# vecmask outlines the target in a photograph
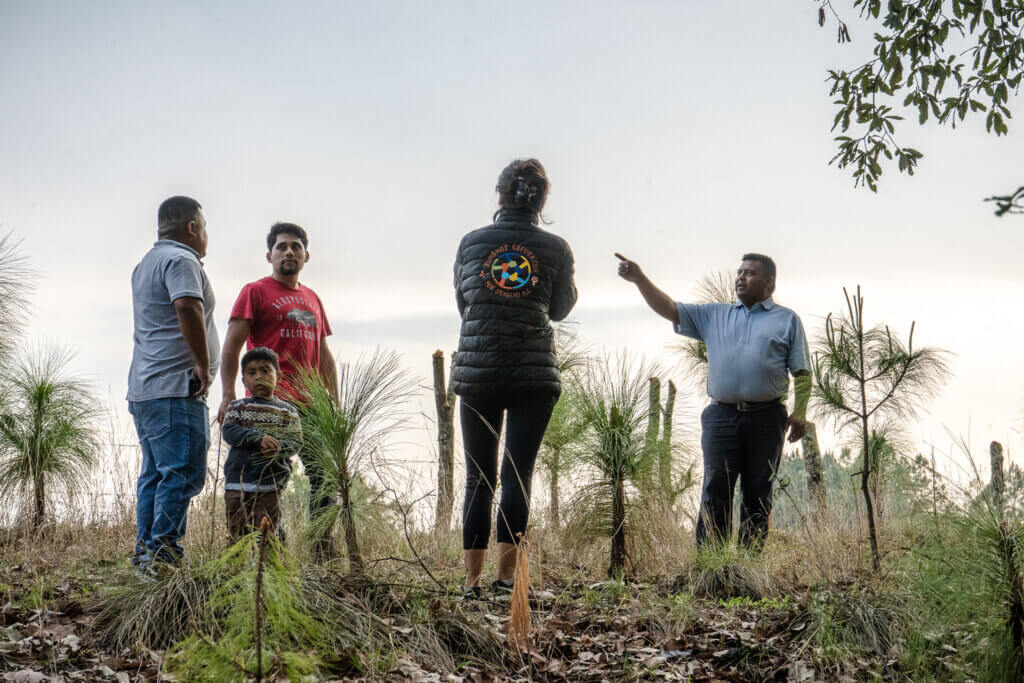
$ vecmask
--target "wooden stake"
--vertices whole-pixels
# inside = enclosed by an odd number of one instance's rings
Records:
[[[438,477],[437,498],[435,514],[435,529],[442,532],[447,532],[450,526],[454,497],[454,420],[455,398],[450,373],[447,383],[445,380],[444,353],[438,349],[432,356],[433,378],[438,434]]]

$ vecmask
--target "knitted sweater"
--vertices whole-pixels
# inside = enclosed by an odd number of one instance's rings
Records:
[[[299,452],[302,444],[301,424],[297,410],[288,403],[275,398],[246,397],[232,402],[226,412],[222,427],[222,438],[231,446],[224,468],[226,490],[259,491],[270,491],[284,488],[291,472],[291,456]],[[280,442],[280,450],[276,455],[266,456],[261,453],[261,444],[263,437],[270,435]]]

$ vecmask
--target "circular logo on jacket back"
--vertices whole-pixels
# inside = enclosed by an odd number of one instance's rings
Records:
[[[485,286],[491,291],[499,295],[510,298],[517,298],[529,294],[538,281],[536,258],[532,251],[523,245],[511,244],[501,246],[489,253],[484,262],[484,269],[479,274],[485,281]]]
[[[526,285],[533,274],[532,266],[526,257],[517,252],[510,251],[501,254],[491,261],[491,275],[495,283],[504,290],[517,290]]]

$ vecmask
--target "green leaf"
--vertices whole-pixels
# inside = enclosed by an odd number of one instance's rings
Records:
[[[994,126],[997,136],[1002,135],[1008,133],[1008,129],[1000,115],[996,113],[994,121]]]

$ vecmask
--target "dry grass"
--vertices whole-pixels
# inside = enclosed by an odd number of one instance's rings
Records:
[[[761,555],[750,555],[734,550],[696,554],[691,528],[678,524],[680,517],[649,513],[630,522],[650,533],[631,535],[632,582],[623,587],[589,589],[606,576],[609,539],[594,540],[568,524],[558,531],[544,526],[542,515],[535,515],[530,528],[532,588],[554,591],[558,605],[563,599],[584,607],[589,599],[624,605],[621,600],[639,601],[636,608],[653,615],[646,628],[668,642],[694,633],[707,633],[709,615],[729,611],[721,603],[740,598],[786,601],[803,626],[798,643],[822,671],[842,672],[850,661],[878,662],[899,659],[909,630],[904,560],[918,543],[901,520],[891,520],[880,530],[885,573],[873,574],[859,519],[829,517],[772,532]],[[383,515],[362,538],[367,574],[357,577],[344,575],[345,559],[325,566],[312,563],[305,542],[305,479],[296,476],[284,499],[286,549],[300,563],[302,592],[315,611],[338,626],[334,638],[317,646],[329,670],[373,678],[410,661],[428,671],[451,672],[468,661],[496,675],[516,670],[493,618],[502,607],[468,608],[453,599],[462,578],[461,531],[434,533],[427,514],[417,508],[409,514],[409,539],[393,512]],[[40,577],[78,577],[78,585],[104,588],[87,606],[95,619],[95,638],[110,651],[141,646],[159,650],[187,636],[216,581],[194,570],[226,547],[222,500],[207,492],[193,500],[185,543],[190,561],[185,570],[167,575],[154,587],[140,584],[126,564],[134,541],[133,469],[123,464],[122,500],[103,519],[98,508],[74,522],[64,519],[33,537],[22,528],[0,527],[0,583],[13,563]],[[440,584],[429,579],[419,562],[423,562]],[[930,526],[930,520],[917,519],[917,526]],[[922,644],[922,661],[931,654]]]
[[[676,579],[674,586],[676,591],[684,591],[698,598],[717,600],[739,597],[746,597],[756,600],[774,593],[770,579],[758,559],[730,546],[717,549],[698,552],[693,557],[688,568]]]
[[[195,571],[191,565],[186,565],[181,569],[167,570],[153,583],[140,580],[132,570],[122,570],[112,574],[109,588],[99,592],[88,608],[95,614],[92,633],[100,644],[115,651],[134,648],[165,649],[188,635],[196,622],[203,617],[206,605],[214,585],[212,578]]]

